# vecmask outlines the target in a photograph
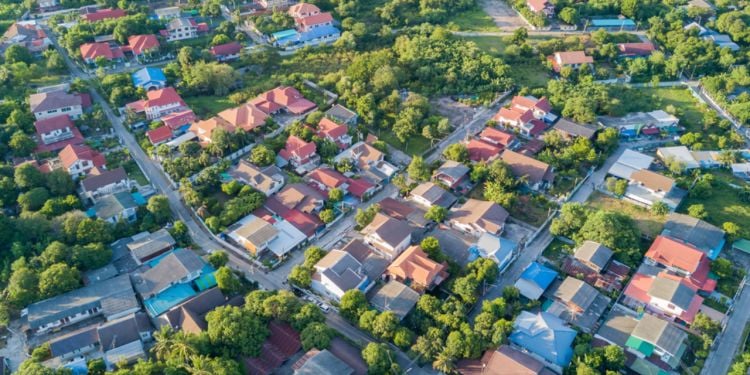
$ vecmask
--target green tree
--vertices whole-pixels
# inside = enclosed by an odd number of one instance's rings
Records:
[[[36,143],[31,137],[19,130],[13,133],[8,144],[13,152],[14,156],[20,157],[24,157],[30,155],[36,147]]]
[[[326,224],[333,222],[334,221],[336,217],[335,212],[331,209],[324,209],[319,213],[319,217],[322,222]]]
[[[393,343],[400,348],[404,350],[410,347],[414,341],[414,333],[406,327],[400,327],[396,329],[393,338]]]
[[[33,56],[31,54],[28,49],[21,45],[17,44],[11,44],[5,51],[4,57],[6,64],[14,64],[20,62],[27,64],[31,64],[33,60]]]
[[[688,215],[699,219],[704,219],[708,217],[708,213],[705,208],[706,207],[702,204],[693,204],[688,207]]]
[[[598,242],[613,249],[619,255],[621,260],[629,264],[633,264],[640,257],[640,253],[638,249],[640,238],[640,232],[632,218],[620,212],[600,210],[589,216],[580,231],[575,237],[576,241],[580,243],[584,240],[589,240]]]
[[[246,310],[235,306],[221,306],[212,311],[207,314],[206,319],[208,325],[207,334],[212,344],[217,346],[225,355],[232,357],[238,355],[245,355],[256,357],[260,355],[262,346],[269,333],[267,326],[258,317]]]
[[[326,251],[320,247],[316,246],[310,246],[305,250],[304,257],[305,260],[303,265],[310,268],[313,268],[315,264],[319,261],[326,255]]]
[[[574,8],[570,7],[564,7],[558,14],[558,18],[563,22],[567,24],[572,25],[577,24],[579,20],[578,12]]]
[[[267,166],[273,164],[276,156],[273,150],[266,146],[261,144],[253,148],[251,152],[250,160],[255,164],[259,166]]]
[[[432,205],[424,215],[424,219],[435,221],[433,222],[439,223],[443,222],[447,218],[448,210],[444,207],[436,205]]]
[[[292,318],[292,325],[296,330],[301,331],[306,327],[313,323],[325,323],[325,317],[319,308],[315,304],[311,303],[307,303],[302,306],[299,311]]]
[[[576,202],[570,202],[562,205],[560,213],[552,222],[550,227],[550,231],[553,235],[571,237],[579,231],[585,225],[589,213],[588,209],[580,203]]]
[[[417,181],[428,181],[430,178],[430,169],[421,156],[414,155],[407,169],[407,172],[410,178]]]
[[[242,285],[240,281],[228,266],[223,266],[218,268],[214,275],[218,286],[224,294],[229,295],[234,295],[242,290]]]
[[[741,230],[740,226],[732,222],[724,222],[722,225],[722,229],[726,232],[729,241],[732,242],[737,238],[737,236]]]
[[[70,291],[79,287],[80,285],[80,276],[79,272],[76,268],[72,268],[66,264],[62,263],[57,263],[42,272],[39,276],[39,291],[42,298],[48,298]]]
[[[391,340],[393,337],[399,324],[399,320],[394,313],[389,311],[386,311],[381,313],[376,317],[372,323],[372,328],[371,330],[374,335],[384,340]]]
[[[610,371],[618,371],[624,367],[626,358],[623,350],[621,347],[614,345],[609,345],[604,348],[603,353],[605,364],[606,369]]]
[[[652,213],[659,216],[663,216],[669,213],[669,208],[666,203],[665,203],[661,201],[657,201],[652,205],[651,209],[650,209]]]
[[[213,267],[217,269],[227,264],[229,260],[228,254],[222,250],[215,250],[208,255],[207,260]]]
[[[448,160],[457,161],[455,162],[463,163],[467,162],[469,158],[469,153],[466,145],[462,143],[455,143],[448,146],[443,152],[443,156]]]
[[[215,46],[230,43],[231,39],[226,35],[222,34],[216,34],[213,38],[210,44],[211,46]]]
[[[359,320],[359,316],[363,313],[368,310],[369,305],[365,296],[362,292],[356,289],[352,289],[345,292],[340,301],[339,309],[342,316],[351,321],[355,321]]]
[[[14,174],[14,180],[19,189],[29,189],[42,186],[45,182],[45,178],[43,174],[33,165],[29,163],[25,163],[15,169]]]
[[[615,178],[616,177],[609,177],[606,181],[606,185],[608,190],[614,194],[620,197],[624,196],[626,192],[628,184],[627,180]]]
[[[25,193],[20,194],[17,199],[18,203],[24,211],[35,211],[40,209],[45,203],[49,198],[49,193],[46,188],[42,187],[37,187],[30,190]]]
[[[340,202],[343,200],[344,194],[342,190],[338,188],[332,188],[328,193],[328,198],[330,202],[335,203]]]
[[[39,279],[37,273],[25,265],[14,269],[6,288],[7,297],[10,303],[17,307],[24,307],[37,299],[38,293],[38,285]]]
[[[400,369],[397,363],[393,360],[394,355],[387,345],[382,343],[369,343],[362,351],[362,356],[368,367],[368,374],[392,374],[394,375],[400,373]]]
[[[146,208],[153,216],[155,221],[160,225],[166,223],[171,217],[171,211],[169,206],[169,202],[166,196],[162,195],[154,195],[148,199]]]
[[[88,362],[87,365],[88,374],[95,375],[104,375],[106,371],[106,365],[103,359],[101,358],[96,358],[98,359],[93,359]]]
[[[432,236],[427,236],[420,242],[420,246],[425,253],[432,259],[438,262],[441,262],[445,260],[445,256],[443,253],[438,239]]]
[[[75,189],[75,183],[72,178],[65,170],[61,169],[57,169],[52,171],[45,176],[45,182],[46,186],[52,195],[58,196],[62,196],[67,195],[74,193]]]
[[[358,209],[355,215],[355,221],[358,227],[363,228],[370,224],[372,222],[376,215],[380,210],[380,204],[374,203],[364,210]]]
[[[301,265],[295,265],[290,272],[288,279],[291,284],[303,288],[308,288],[311,286],[312,278],[312,273],[311,269]]]
[[[318,322],[313,322],[303,329],[300,333],[300,338],[303,349],[307,351],[313,349],[323,350],[329,347],[333,335],[331,331],[324,323]]]
[[[83,270],[90,270],[99,268],[104,266],[110,262],[112,258],[112,251],[110,247],[100,243],[89,243],[91,244],[73,246],[71,258],[73,265],[77,268]]]

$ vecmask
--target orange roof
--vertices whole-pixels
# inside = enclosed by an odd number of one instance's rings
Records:
[[[147,100],[144,105],[145,107],[162,106],[171,104],[175,103],[179,103],[183,106],[187,106],[183,100],[173,87],[167,87],[162,89],[149,91],[147,93]]]
[[[295,20],[298,25],[305,26],[309,26],[330,23],[334,20],[330,12],[324,12],[300,18]]]
[[[297,3],[289,8],[288,14],[293,17],[298,17],[310,14],[320,13],[320,9],[315,5],[307,3]]]
[[[62,149],[58,156],[63,166],[67,169],[71,167],[76,162],[80,160],[88,160],[92,162],[95,167],[100,167],[105,165],[105,157],[98,152],[83,144],[79,144],[73,145],[71,144]]]
[[[430,259],[424,251],[418,246],[412,246],[407,249],[397,258],[393,262],[387,269],[388,273],[403,280],[411,280],[415,283],[427,287],[434,283],[438,283],[447,277],[446,265],[438,263]]]
[[[482,161],[487,161],[497,157],[503,149],[501,146],[497,146],[489,143],[485,141],[481,140],[472,139],[467,145],[470,160],[477,162]]]
[[[238,127],[248,131],[264,125],[268,115],[263,111],[251,104],[245,104],[238,107],[228,109],[219,113],[218,116],[220,117],[235,127]]]
[[[545,9],[545,7],[549,4],[549,0],[527,0],[527,3],[531,10],[535,12],[539,12]]]
[[[510,121],[520,121],[526,123],[535,118],[531,110],[522,111],[515,108],[501,108],[499,112],[495,115],[494,120],[497,121],[505,120]]]
[[[149,50],[160,47],[160,45],[155,35],[151,34],[145,34],[143,35],[133,35],[128,38],[128,43],[134,55],[140,55]]]
[[[327,168],[319,168],[309,173],[308,177],[330,188],[336,188],[343,184],[347,182],[346,177],[334,170]]]
[[[697,270],[705,257],[705,253],[698,250],[689,245],[664,236],[658,236],[652,244],[645,256],[661,264],[672,267],[676,267],[691,273]]]
[[[296,155],[298,158],[303,159],[307,158],[315,154],[316,150],[316,146],[314,142],[307,142],[295,136],[290,136],[287,140],[285,148],[281,150],[280,154],[283,158],[285,154],[289,156]],[[286,158],[287,160],[290,158]]]
[[[173,134],[171,129],[167,126],[161,126],[157,128],[147,131],[146,134],[152,144],[159,143],[171,139]]]
[[[570,51],[566,52],[555,52],[555,57],[559,60],[561,65],[568,65],[588,63],[589,64],[593,63],[593,57],[586,55],[584,51]]]
[[[480,137],[488,141],[505,146],[507,146],[514,141],[515,137],[514,135],[493,127],[487,127],[480,133]]]
[[[210,142],[212,132],[217,128],[221,128],[229,132],[234,132],[235,128],[230,124],[220,118],[216,117],[213,117],[206,120],[204,120],[193,123],[189,129],[189,131],[193,132],[202,142]]]
[[[326,135],[334,139],[336,139],[346,134],[348,127],[344,125],[339,124],[325,117],[320,120],[318,127],[319,136]]]
[[[122,51],[118,48],[112,49],[109,43],[101,42],[103,43],[87,43],[83,44],[79,47],[81,55],[84,60],[91,60],[95,59],[99,57],[104,57],[110,60],[123,57]]]
[[[512,100],[511,104],[515,107],[519,107],[523,109],[537,109],[548,113],[551,109],[551,105],[546,97],[544,97],[537,99],[533,97],[523,96],[515,96]]]

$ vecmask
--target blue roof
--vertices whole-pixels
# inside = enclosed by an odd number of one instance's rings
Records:
[[[155,317],[160,315],[180,303],[197,294],[190,284],[177,284],[160,293],[156,296],[144,301],[144,305],[150,316]]]
[[[335,35],[340,36],[340,30],[333,26],[320,26],[322,27],[317,27],[307,32],[300,33],[298,41],[303,42],[309,41],[325,36],[331,35]]]
[[[557,272],[551,269],[536,262],[533,262],[525,269],[520,278],[532,282],[544,290],[552,283],[557,276]]]
[[[624,26],[628,27],[629,26],[633,27],[636,26],[635,22],[630,19],[619,19],[616,18],[612,19],[595,19],[591,20],[592,26],[597,27],[617,27]]]
[[[141,86],[149,82],[155,81],[160,82],[166,82],[166,77],[162,70],[158,68],[146,67],[131,74],[134,86]]]
[[[573,355],[573,350],[571,346],[575,339],[577,332],[566,326],[562,320],[551,314],[546,312],[542,312],[535,314],[523,310],[514,323],[514,332],[510,335],[509,340],[518,345],[554,364],[564,367],[570,363]]]

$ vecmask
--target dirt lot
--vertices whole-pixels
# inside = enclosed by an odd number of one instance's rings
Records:
[[[433,236],[439,240],[443,252],[450,258],[461,265],[462,267],[469,263],[468,259],[469,255],[468,248],[478,240],[478,239],[443,225],[442,225],[427,235]],[[520,244],[524,239],[529,237],[533,232],[532,230],[523,226],[507,222],[502,237],[513,241]]]
[[[465,104],[455,101],[449,97],[439,97],[439,98],[432,100],[431,103],[436,109],[439,114],[448,118],[449,118],[450,122],[454,127],[464,124],[472,118],[475,112],[475,109]]]
[[[500,30],[512,31],[520,27],[529,27],[526,23],[509,4],[502,0],[482,0],[480,3],[482,8],[495,22]]]

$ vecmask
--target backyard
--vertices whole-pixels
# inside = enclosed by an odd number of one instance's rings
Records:
[[[187,97],[183,99],[199,118],[205,119],[211,117],[224,110],[232,107],[236,105],[225,97],[213,96],[197,96],[193,97]]]
[[[654,238],[661,233],[666,217],[667,216],[659,216],[652,213],[647,209],[613,197],[594,191],[587,202],[590,207],[601,210],[605,210],[619,212],[627,215],[633,218],[642,234],[650,238]]]
[[[574,245],[569,244],[562,241],[555,237],[541,255],[551,262],[558,268],[562,267],[562,263],[566,256],[572,252]]]
[[[740,190],[729,185],[730,181],[728,176],[720,171],[713,171],[712,174],[717,177],[712,185],[713,188],[711,194],[707,197],[700,198],[687,196],[683,201],[678,210],[679,212],[686,213],[691,205],[696,204],[702,204],[708,215],[705,220],[710,223],[719,227],[726,222],[732,222],[738,225],[740,229],[736,237],[750,239],[750,204],[742,201],[740,197]]]
[[[546,86],[549,76],[549,70],[539,59],[535,58],[522,59],[522,62],[513,62],[505,60],[511,66],[510,75],[518,86],[535,87],[542,87]],[[478,48],[494,56],[504,58],[505,49],[508,45],[501,36],[484,36],[462,36],[463,39],[474,42]],[[549,37],[543,36],[530,36],[527,41],[532,47],[539,42],[550,39]]]
[[[498,31],[497,26],[494,21],[485,11],[478,7],[464,11],[457,14],[449,21],[448,28],[452,30],[463,31],[485,32]]]
[[[413,136],[405,143],[402,142],[390,131],[383,132],[379,130],[374,130],[379,139],[387,143],[393,147],[404,152],[408,155],[423,155],[431,146],[429,140],[420,135]]]

